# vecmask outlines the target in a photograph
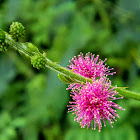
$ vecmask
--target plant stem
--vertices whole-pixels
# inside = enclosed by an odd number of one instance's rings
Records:
[[[57,64],[51,61],[48,61],[46,64],[46,65],[54,70],[67,76],[71,76],[70,77],[75,79],[77,80],[85,83],[86,81],[92,83],[92,79],[86,78],[77,74],[72,72],[71,70],[66,70],[68,69],[64,68]],[[115,89],[118,93],[119,91],[119,94],[127,98],[129,98],[133,99],[138,100],[140,101],[140,94],[133,92],[130,91],[125,89],[124,87],[116,87]]]
[[[75,73],[71,70],[69,70],[66,68],[62,67],[54,62],[53,62],[46,57],[46,67],[47,67],[57,72],[58,73],[60,73],[64,75],[72,78],[84,83],[88,82],[92,83],[92,79],[81,76]],[[24,44],[26,43],[17,42],[13,39],[12,38],[9,34],[5,32],[6,34],[6,40],[5,38],[6,43],[10,45],[13,48],[23,54],[29,58],[30,58],[34,55],[38,55],[36,54],[38,53],[32,50],[29,49],[31,48],[27,48],[29,47]],[[116,90],[121,95],[125,97],[133,99],[138,100],[140,101],[140,94],[129,91],[122,87],[121,89],[121,87],[117,87]]]
[[[127,98],[136,99],[134,100],[139,100],[140,102],[140,94],[138,93],[133,92],[125,89],[123,87],[121,88],[122,87],[117,87],[116,89],[118,93],[119,91],[119,94]]]
[[[28,49],[26,45],[23,44],[25,43],[17,42],[7,33],[6,32],[6,37],[5,42],[11,46],[13,48],[23,54],[27,56],[27,57],[31,57],[32,56],[32,52],[31,54],[29,50],[28,52]]]
[[[86,82],[86,81],[92,83],[92,79],[88,78],[86,78],[77,74],[73,72],[71,71],[73,70],[69,70],[63,67],[62,67],[54,62],[50,61],[47,61],[46,63],[46,67],[48,67],[54,70],[59,73],[64,74],[66,76],[68,76],[81,82],[87,83]]]

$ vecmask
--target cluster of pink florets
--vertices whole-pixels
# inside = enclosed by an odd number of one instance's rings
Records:
[[[106,64],[104,64],[107,59],[106,58],[103,62],[100,58],[99,60],[99,55],[98,55],[95,57],[93,57],[95,56],[89,53],[87,53],[85,57],[84,57],[82,53],[81,52],[79,56],[78,54],[78,57],[75,56],[70,62],[69,60],[70,64],[70,65],[67,66],[76,73],[86,77],[89,78],[96,78],[100,76],[108,75],[112,75],[116,72],[110,72],[110,70],[113,70],[108,67],[106,67]]]
[[[105,61],[99,60],[99,56],[98,56],[94,58],[94,55],[87,53],[85,58],[81,52],[79,56],[78,54],[78,57],[74,57],[70,62],[69,69],[78,74],[92,79],[93,82],[91,83],[88,82],[79,84],[77,83],[70,84],[67,90],[71,89],[71,94],[70,96],[72,97],[73,101],[69,101],[70,105],[68,105],[69,109],[69,112],[74,112],[72,113],[76,115],[74,120],[81,124],[80,125],[83,129],[86,125],[88,130],[91,124],[91,128],[95,130],[97,125],[99,129],[99,131],[101,131],[102,125],[102,120],[104,124],[104,126],[106,126],[105,121],[106,123],[106,119],[110,124],[112,127],[112,123],[114,123],[116,117],[119,117],[115,109],[125,110],[122,107],[112,101],[114,100],[123,98],[121,97],[116,98],[115,95],[119,93],[115,90],[114,91],[115,87],[111,88],[111,82],[107,77],[108,75],[112,75],[115,73],[109,71],[113,69],[111,69],[104,64]]]

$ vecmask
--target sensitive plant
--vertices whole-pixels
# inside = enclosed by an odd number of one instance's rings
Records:
[[[106,119],[110,124],[113,128],[112,123],[117,120],[114,118],[120,116],[116,113],[116,109],[124,110],[122,107],[113,102],[113,100],[121,99],[123,97],[115,97],[115,95],[119,94],[113,89],[116,87],[110,88],[111,84],[111,81],[106,77],[101,77],[100,79],[94,80],[93,79],[93,83],[87,82],[86,82],[84,86],[73,88],[72,86],[71,96],[73,100],[73,101],[70,102],[70,105],[68,105],[69,109],[69,112],[74,112],[74,114],[76,114],[74,121],[75,120],[80,123],[81,128],[82,127],[85,127],[87,124],[87,130],[91,124],[92,130],[93,128],[93,121],[94,123],[94,131],[96,128],[96,124],[98,127],[100,132],[102,127],[102,122],[100,122],[103,121],[105,127],[106,125]]]
[[[119,109],[124,110],[123,108],[111,101],[122,98],[124,97],[115,97],[118,93],[114,90],[115,86],[111,88],[111,82],[107,77],[108,75],[112,75],[116,72],[110,72],[111,69],[104,64],[106,60],[106,58],[103,62],[100,58],[99,60],[99,55],[96,57],[90,53],[86,53],[85,58],[81,52],[76,58],[76,56],[70,61],[70,65],[67,66],[74,72],[85,77],[90,78],[92,79],[92,83],[88,82],[84,84],[74,83],[70,84],[68,89],[66,90],[71,90],[71,94],[70,96],[72,97],[73,101],[70,102],[70,105],[68,105],[70,111],[68,112],[74,112],[72,113],[76,115],[74,120],[75,120],[80,123],[80,127],[85,127],[87,124],[87,130],[91,124],[92,130],[93,128],[93,121],[94,123],[94,130],[96,129],[96,125],[98,126],[99,130],[100,132],[101,130],[102,126],[101,119],[103,122],[105,127],[106,125],[106,119],[110,124],[113,128],[112,124],[115,120],[116,121],[115,117],[120,117],[115,112],[117,111],[113,109]]]
[[[70,62],[69,60],[70,64],[70,65],[67,66],[71,69],[69,70],[73,70],[73,72],[88,78],[96,78],[100,76],[108,75],[112,75],[116,72],[111,72],[109,71],[113,69],[111,69],[108,67],[106,67],[106,64],[104,64],[106,60],[106,58],[103,62],[100,58],[99,60],[99,55],[98,55],[95,57],[96,56],[91,54],[93,53],[87,53],[84,58],[83,53],[79,53],[81,54],[76,57],[75,55]]]
[[[13,48],[23,54],[31,60],[32,67],[39,69],[47,67],[57,72],[59,79],[64,82],[70,84],[68,88],[71,90],[71,94],[73,101],[70,101],[70,105],[68,105],[70,111],[71,111],[76,115],[75,118],[80,124],[81,128],[87,126],[88,129],[91,124],[91,127],[95,129],[98,125],[100,132],[102,127],[102,121],[105,127],[105,121],[107,120],[112,127],[112,123],[117,119],[115,118],[120,116],[116,113],[116,109],[124,110],[122,107],[114,103],[113,100],[120,99],[123,97],[131,98],[136,100],[140,100],[140,95],[136,93],[129,91],[122,87],[112,86],[111,82],[108,78],[108,75],[113,75],[115,72],[104,64],[106,60],[99,60],[99,56],[94,57],[94,55],[87,53],[85,58],[82,53],[77,57],[76,56],[70,61],[70,65],[66,68],[62,67],[56,63],[48,59],[46,53],[40,53],[37,47],[33,44],[28,42],[23,43],[19,40],[25,36],[25,29],[22,24],[17,22],[13,22],[8,33],[0,29],[0,42],[1,48],[0,46],[1,51],[7,51],[8,47]],[[122,96],[118,98],[118,92]],[[94,122],[94,127],[92,126]]]

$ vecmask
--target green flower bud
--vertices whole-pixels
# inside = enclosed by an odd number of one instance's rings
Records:
[[[0,44],[0,51],[7,51],[9,46],[9,45],[4,42]]]
[[[17,39],[18,40],[20,38],[24,38],[25,36],[25,28],[21,23],[17,22],[12,22],[11,26],[10,24],[10,29],[9,33],[12,35],[13,39]]]
[[[0,30],[0,44],[4,43],[5,41],[5,34],[3,30]]]
[[[7,44],[6,45],[5,38],[5,32],[4,31],[0,29],[0,51],[7,51],[9,49],[6,49],[10,46]]]
[[[31,57],[31,63],[33,66],[33,67],[38,69],[38,70],[42,68],[45,68],[46,61],[45,57],[41,54],[38,54]]]

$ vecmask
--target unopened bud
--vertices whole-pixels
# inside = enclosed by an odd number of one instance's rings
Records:
[[[31,63],[33,66],[33,67],[38,69],[38,70],[42,68],[45,68],[46,61],[45,57],[41,54],[38,54],[31,57]]]
[[[0,30],[0,44],[4,43],[5,41],[5,34],[3,30]]]
[[[13,39],[18,39],[26,37],[25,36],[25,28],[21,23],[17,22],[12,22],[11,26],[10,24],[10,29],[9,33],[12,35]]]

